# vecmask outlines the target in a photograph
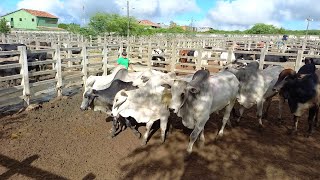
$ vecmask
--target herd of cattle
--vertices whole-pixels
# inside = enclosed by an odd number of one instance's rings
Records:
[[[204,126],[209,119],[212,113],[224,110],[221,129],[218,132],[217,137],[222,137],[225,125],[230,122],[229,116],[234,109],[235,103],[239,103],[239,107],[240,117],[236,120],[239,122],[244,110],[252,107],[256,105],[257,109],[257,118],[260,126],[263,126],[262,118],[265,116],[270,106],[272,97],[278,94],[280,98],[279,107],[279,119],[281,119],[282,109],[283,102],[287,102],[293,115],[293,127],[292,132],[297,132],[298,120],[302,115],[304,111],[309,110],[309,115],[308,120],[309,124],[308,135],[311,134],[313,126],[317,126],[317,119],[320,101],[320,71],[317,70],[313,62],[308,61],[296,72],[290,69],[285,69],[280,66],[270,66],[262,70],[259,69],[259,63],[254,61],[245,67],[236,69],[231,67],[223,69],[212,75],[206,70],[198,70],[193,75],[178,76],[174,73],[165,73],[153,70],[149,70],[142,72],[128,72],[123,66],[117,66],[111,74],[106,76],[91,76],[86,80],[81,107],[82,111],[90,108],[95,111],[101,111],[113,117],[111,136],[113,137],[122,130],[122,126],[125,125],[133,130],[134,134],[140,137],[140,133],[133,124],[140,123],[146,123],[146,131],[142,138],[145,145],[150,134],[150,129],[155,121],[160,120],[161,138],[165,141],[168,120],[171,110],[182,119],[182,124],[186,127],[193,130],[191,134],[187,152],[191,153],[194,142],[200,135],[200,141],[204,141]],[[265,111],[262,110],[265,105],[266,107]]]

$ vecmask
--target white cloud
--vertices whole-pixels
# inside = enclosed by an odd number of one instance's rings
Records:
[[[48,0],[44,1],[34,0],[22,0],[17,4],[17,8],[27,8],[47,11],[59,17],[61,22],[75,22],[80,23],[84,17],[88,20],[90,16],[97,12],[120,13],[118,14],[126,15],[126,0],[114,0],[102,1],[80,0]],[[200,11],[199,7],[197,5],[195,0],[178,0],[174,1],[170,0],[130,0],[130,14],[140,19],[148,19],[156,21],[170,21],[176,15],[181,13],[185,13],[193,11],[195,12]]]
[[[284,1],[276,0],[261,1],[255,0],[237,0],[229,1],[219,0],[216,4],[208,13],[206,18],[199,22],[199,25],[209,25],[217,29],[224,29],[228,30],[233,29],[246,29],[256,23],[261,23],[272,24],[279,27],[286,25],[281,23],[285,21],[299,20],[303,20],[309,16],[314,17],[320,17],[320,9],[317,8],[318,0],[288,0]]]

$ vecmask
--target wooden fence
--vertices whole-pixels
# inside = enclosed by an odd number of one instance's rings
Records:
[[[0,82],[12,80],[21,80],[20,85],[0,88],[0,106],[5,105],[9,102],[19,102],[23,101],[25,105],[29,105],[32,100],[44,94],[51,93],[61,96],[67,88],[82,85],[90,75],[107,75],[114,65],[118,56],[123,50],[127,51],[131,62],[134,64],[134,69],[139,70],[151,69],[169,72],[175,72],[180,74],[193,73],[197,70],[201,69],[218,70],[222,67],[212,62],[221,61],[220,54],[224,52],[228,54],[226,61],[231,64],[232,53],[253,54],[260,54],[260,70],[266,64],[280,65],[288,68],[299,69],[302,64],[302,58],[307,57],[320,58],[318,54],[319,48],[319,41],[288,41],[285,45],[280,47],[275,44],[270,44],[269,41],[261,47],[258,43],[262,40],[245,38],[231,40],[222,37],[216,38],[165,39],[167,38],[152,39],[151,37],[143,37],[141,38],[133,37],[127,41],[120,37],[102,37],[90,42],[83,40],[79,36],[71,35],[57,36],[52,39],[39,39],[38,47],[34,47],[34,45],[28,45],[29,53],[36,53],[45,52],[52,57],[42,61],[28,62],[27,57],[27,49],[24,47],[19,47],[18,51],[4,52],[0,52],[0,57],[6,55],[19,55],[19,61],[15,63],[0,65],[0,71],[5,69],[20,68],[20,74],[0,77]],[[286,56],[291,58],[288,62],[268,62],[264,61],[266,55]],[[152,61],[153,49],[166,49],[165,53],[159,55],[165,57],[165,61]],[[182,56],[178,55],[180,50],[197,50],[198,57]],[[47,66],[46,70],[31,72],[30,68],[38,65]],[[180,63],[179,58],[192,59],[191,63]],[[51,42],[51,46],[39,46],[41,41],[46,42]],[[202,54],[208,52],[212,53],[210,57],[202,57]],[[81,50],[81,55],[71,53],[76,50]],[[46,78],[35,81],[34,78],[41,76]],[[243,60],[243,62],[252,62],[249,60]],[[308,53],[312,50],[315,55]],[[23,40],[26,37],[18,37]],[[67,46],[61,46],[64,42]],[[206,49],[211,46],[214,49]],[[13,38],[9,41],[16,41]],[[73,47],[76,42],[77,47]]]

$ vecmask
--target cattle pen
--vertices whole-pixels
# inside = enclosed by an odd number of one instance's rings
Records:
[[[216,72],[223,67],[216,63],[223,60],[218,56],[223,52],[227,53],[227,57],[224,61],[230,64],[233,53],[238,53],[252,55],[260,55],[259,62],[261,69],[265,65],[279,65],[297,70],[302,66],[302,61],[304,57],[320,58],[319,51],[319,40],[307,40],[294,38],[281,46],[275,43],[271,44],[270,39],[276,40],[280,38],[273,36],[245,37],[188,37],[183,38],[163,37],[158,38],[154,37],[133,37],[127,41],[127,39],[120,37],[107,36],[85,39],[83,36],[70,34],[43,34],[35,33],[33,34],[21,32],[6,36],[2,33],[1,43],[24,43],[31,52],[41,53],[42,52],[48,53],[48,57],[45,61],[27,62],[26,49],[22,48],[16,51],[12,51],[8,52],[4,51],[0,52],[0,57],[17,55],[19,60],[9,64],[0,65],[0,69],[16,68],[20,68],[20,74],[9,76],[0,77],[0,82],[15,80],[21,81],[20,85],[0,88],[0,102],[1,106],[17,103],[21,98],[27,106],[33,98],[49,92],[55,92],[58,96],[62,95],[63,89],[76,85],[82,85],[86,78],[90,75],[102,74],[107,75],[114,66],[118,55],[123,51],[127,51],[131,62],[137,70],[144,69],[151,69],[169,72],[175,72],[180,74],[187,73],[191,74],[200,69],[208,69],[212,72]],[[288,62],[270,62],[264,61],[266,55],[288,57]],[[165,52],[156,55],[166,58],[162,61],[152,60],[152,49],[165,49]],[[198,57],[178,55],[180,50],[194,50],[198,51]],[[41,65],[47,67],[44,71],[30,72],[27,68],[34,65]],[[38,77],[45,76],[44,80],[40,81],[32,81],[32,77]],[[205,56],[203,58],[202,54],[209,51],[211,57]],[[182,58],[186,58],[188,62],[178,62]],[[241,62],[251,62],[252,60],[243,59]],[[81,54],[73,54],[73,51],[81,51]],[[43,85],[45,89],[35,88]],[[266,42],[263,46],[259,45],[260,42]],[[17,96],[7,96],[13,93]]]
[[[144,179],[235,179],[240,177],[244,179],[319,179],[320,175],[317,170],[320,149],[319,140],[320,134],[317,130],[312,137],[306,138],[301,135],[292,138],[285,133],[291,124],[291,115],[288,107],[284,107],[284,123],[277,120],[276,107],[272,106],[264,132],[256,129],[255,109],[250,109],[238,127],[228,128],[222,140],[215,141],[214,138],[221,123],[222,115],[213,114],[206,127],[206,142],[204,147],[195,149],[189,160],[183,158],[190,131],[184,127],[177,117],[172,118],[173,129],[165,143],[160,144],[160,132],[156,131],[146,146],[140,146],[140,140],[127,130],[113,139],[107,138],[112,123],[106,123],[104,114],[88,111],[84,112],[80,111],[82,85],[90,75],[107,75],[111,73],[121,52],[126,51],[135,71],[142,71],[149,69],[180,74],[193,74],[196,70],[207,69],[213,74],[224,67],[218,63],[224,61],[228,64],[232,64],[232,54],[259,55],[259,66],[261,70],[266,65],[279,65],[297,70],[303,65],[304,58],[319,58],[320,40],[301,37],[292,37],[284,43],[280,43],[281,36],[272,35],[260,36],[253,35],[237,36],[164,36],[137,37],[103,36],[85,38],[83,36],[66,33],[55,34],[36,32],[14,32],[0,37],[0,44],[24,43],[26,47],[22,46],[13,51],[0,51],[0,62],[8,62],[0,65],[0,70],[18,69],[19,74],[0,76],[0,120],[2,129],[0,133],[0,179]],[[15,113],[9,111],[19,108],[40,102],[40,109]],[[29,61],[27,53],[46,53],[46,60]],[[287,58],[287,62],[276,62],[264,61],[267,54]],[[198,57],[178,54],[182,50],[198,51]],[[307,121],[301,121],[301,129],[306,129]],[[152,60],[154,56],[164,57],[164,60]],[[249,63],[253,61],[245,58],[239,61]],[[228,54],[225,59],[220,58],[222,53]],[[153,53],[155,49],[163,50],[158,54]],[[188,62],[180,62],[184,57]],[[155,128],[160,128],[157,123]]]

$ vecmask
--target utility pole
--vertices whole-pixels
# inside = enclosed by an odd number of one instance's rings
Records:
[[[129,44],[129,38],[130,26],[130,22],[129,9],[129,0],[127,0],[127,15],[128,21],[127,34],[127,40]]]
[[[193,32],[193,18],[192,16],[190,26],[192,27],[190,27],[192,32]]]
[[[305,20],[307,20],[307,24],[306,33],[306,38],[307,38],[309,26],[309,22],[312,21],[313,21],[313,18],[312,20],[310,16]]]

